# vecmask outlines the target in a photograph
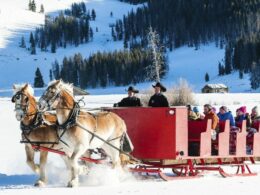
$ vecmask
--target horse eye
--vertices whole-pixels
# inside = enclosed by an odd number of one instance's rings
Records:
[[[28,102],[29,98],[27,97],[25,97],[25,101]]]

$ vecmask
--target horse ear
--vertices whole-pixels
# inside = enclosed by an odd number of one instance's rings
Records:
[[[24,90],[28,88],[28,84],[27,82],[23,88]]]

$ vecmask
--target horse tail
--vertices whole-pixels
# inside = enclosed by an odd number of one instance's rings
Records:
[[[124,153],[129,153],[133,151],[133,146],[129,137],[127,134],[127,129],[126,125],[124,121],[122,121],[122,131],[123,135],[121,139],[121,151],[119,155],[122,167],[123,166],[124,166],[130,163],[131,161],[130,157]]]

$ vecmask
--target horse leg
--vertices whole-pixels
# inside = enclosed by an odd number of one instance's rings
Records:
[[[41,151],[40,154],[40,176],[39,180],[35,183],[35,186],[42,187],[47,183],[47,179],[45,171],[45,167],[47,162],[48,152],[46,151]]]
[[[79,182],[79,166],[78,161],[81,156],[85,153],[86,149],[87,148],[82,145],[79,145],[73,153],[71,157],[69,159],[70,164],[71,168],[71,179],[68,184],[68,187],[74,187],[78,186]]]
[[[102,148],[105,150],[108,155],[109,156],[110,156],[112,163],[112,169],[117,168],[121,169],[122,168],[120,158],[120,152],[117,150],[108,145],[105,144]],[[111,141],[110,143],[115,146],[115,147],[120,148],[120,141],[119,139],[117,140]]]
[[[31,146],[31,145],[26,144],[25,146],[26,156],[27,161],[26,159],[26,161],[28,165],[35,173],[39,174],[40,173],[40,169],[38,164],[37,166],[34,162],[34,156],[35,152]]]

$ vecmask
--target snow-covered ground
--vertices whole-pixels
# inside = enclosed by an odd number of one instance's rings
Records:
[[[0,150],[1,157],[0,164],[0,194],[24,194],[28,195],[33,194],[54,194],[58,193],[65,194],[70,194],[74,193],[83,194],[158,194],[169,194],[173,193],[180,194],[191,194],[195,195],[200,194],[241,194],[256,193],[260,191],[260,176],[249,177],[223,178],[215,173],[206,174],[204,177],[190,180],[181,180],[169,182],[164,182],[158,179],[150,178],[146,180],[137,179],[131,175],[126,173],[123,174],[112,170],[102,165],[92,167],[90,174],[81,178],[81,187],[73,189],[68,189],[64,187],[67,179],[67,173],[63,162],[58,155],[50,154],[47,167],[48,168],[49,184],[46,188],[40,189],[31,187],[36,178],[26,164],[24,148],[19,142],[20,136],[19,122],[16,121],[14,114],[14,107],[9,98],[0,98],[0,122],[1,126],[0,131],[0,141],[1,145]],[[260,94],[195,94],[196,100],[201,108],[203,104],[210,103],[214,105],[218,108],[222,105],[227,105],[233,112],[238,106],[246,105],[249,111],[254,105],[260,105]],[[85,97],[86,107],[91,108],[107,107],[118,101],[126,95],[115,95],[91,95]],[[251,168],[260,174],[260,165],[255,165]],[[231,168],[227,168],[231,171],[236,171]]]
[[[94,32],[94,41],[77,47],[70,46],[65,49],[59,47],[56,54],[37,51],[37,55],[30,55],[29,51],[18,47],[22,36],[25,37],[27,48],[29,45],[28,41],[30,32],[44,23],[44,15],[39,13],[40,4],[44,4],[45,14],[55,15],[61,10],[70,7],[71,3],[76,2],[80,2],[83,0],[36,0],[37,10],[37,14],[27,10],[28,2],[23,0],[16,0],[8,1],[0,0],[0,89],[10,89],[13,83],[29,82],[33,83],[34,76],[36,68],[39,67],[44,77],[44,82],[49,83],[49,69],[56,58],[60,63],[65,56],[72,56],[76,53],[80,52],[85,58],[97,51],[112,51],[118,49],[123,49],[123,44],[120,40],[116,42],[112,41],[110,24],[115,22],[118,19],[122,19],[122,16],[132,9],[136,9],[139,5],[136,6],[123,3],[117,0],[84,0],[88,10],[95,9],[97,16],[96,21],[91,21],[91,26],[94,30],[98,27],[98,32]],[[205,84],[204,78],[207,71],[210,77],[210,83],[223,83],[229,86],[231,92],[251,92],[250,88],[249,75],[244,75],[244,79],[239,79],[237,73],[222,77],[217,77],[218,69],[218,62],[222,61],[224,57],[224,50],[216,47],[214,43],[207,45],[201,46],[199,50],[185,46],[168,53],[169,64],[170,70],[163,81],[167,87],[171,87],[180,78],[184,78],[190,82],[196,92],[200,92],[201,89]],[[87,89],[93,94],[103,94],[124,93],[125,86],[116,88],[112,86],[106,89]],[[152,83],[141,83],[136,86],[141,89],[146,89],[150,87]],[[113,17],[110,17],[110,12],[113,12]]]

